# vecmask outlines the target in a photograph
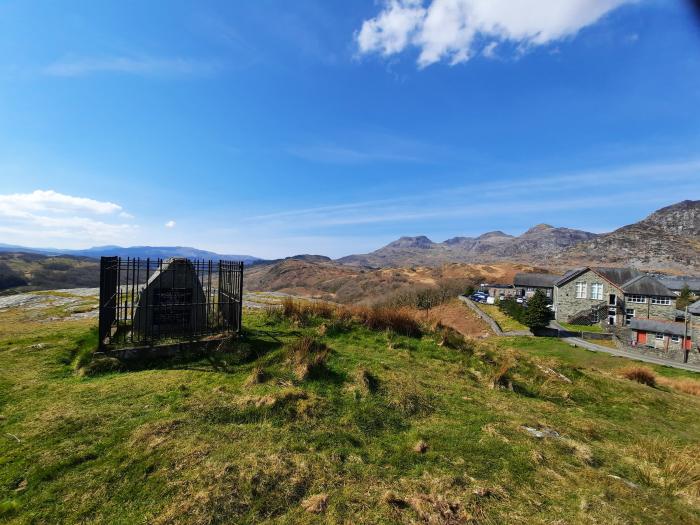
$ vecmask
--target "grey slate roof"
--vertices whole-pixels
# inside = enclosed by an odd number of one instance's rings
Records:
[[[674,291],[681,291],[686,284],[691,291],[700,291],[700,277],[678,276],[658,276],[657,279],[668,288]]]
[[[632,319],[630,323],[630,329],[638,330],[682,336],[685,334],[685,325],[681,322],[669,322],[652,320],[638,319]]]
[[[611,282],[619,286],[620,286],[637,277],[644,275],[640,271],[633,268],[621,268],[599,267],[591,267],[591,269]]]
[[[700,315],[700,300],[699,300],[688,307],[688,311],[692,314],[696,315]]]
[[[557,281],[555,283],[556,286],[560,286],[564,284],[576,276],[588,270],[588,267],[579,267],[568,271]]]
[[[519,273],[514,276],[514,286],[519,287],[541,287],[550,288],[554,287],[555,283],[560,280],[563,276],[543,273]]]
[[[673,292],[666,287],[657,279],[648,275],[642,274],[622,284],[621,288],[625,294],[633,294],[655,296],[674,297]]]

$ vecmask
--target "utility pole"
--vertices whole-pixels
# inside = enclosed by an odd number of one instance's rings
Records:
[[[684,363],[687,363],[688,355],[689,351],[686,348],[687,344],[688,326],[689,322],[689,318],[688,305],[685,306],[684,325],[684,334],[682,342],[682,347],[684,358]]]

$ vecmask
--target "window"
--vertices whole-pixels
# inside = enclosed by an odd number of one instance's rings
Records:
[[[673,335],[671,338],[673,342],[680,342],[681,337],[678,335]]]
[[[604,299],[603,298],[603,284],[599,283],[594,283],[592,284],[591,285],[591,299],[600,300]]]
[[[587,296],[587,283],[583,282],[580,282],[576,283],[576,298],[580,298],[579,299],[588,297]]]
[[[651,298],[651,304],[662,305],[670,305],[671,303],[671,298],[667,297],[653,296]]]
[[[625,310],[625,325],[629,325],[631,321],[635,316],[635,310],[633,309],[629,309],[629,308]]]
[[[646,303],[646,296],[640,295],[629,295],[628,297],[627,295],[627,300],[632,303]]]
[[[598,310],[597,309],[592,311],[590,318],[591,323],[595,324],[600,322],[600,314]]]
[[[655,335],[655,339],[658,340],[663,340],[664,338],[664,334],[662,333],[656,333]]]

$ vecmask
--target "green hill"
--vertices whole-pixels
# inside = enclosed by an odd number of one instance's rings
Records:
[[[322,320],[326,313],[285,318],[281,313],[245,312],[245,336],[226,353],[97,374],[107,361],[90,361],[90,348],[95,344],[94,320],[61,321],[42,319],[19,310],[2,310],[0,322],[0,521],[15,523],[561,523],[696,523],[700,521],[700,398],[663,386],[651,387],[619,377],[619,369],[630,363],[572,348],[556,340],[524,338],[465,341],[453,333],[429,333],[412,337],[367,328],[381,325],[349,315]],[[691,374],[658,368],[655,373],[671,382]]]

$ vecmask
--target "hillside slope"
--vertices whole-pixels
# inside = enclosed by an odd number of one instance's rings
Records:
[[[47,256],[35,253],[9,253],[0,253],[0,292],[10,289],[19,290],[36,290],[60,288],[95,287],[99,285],[99,261],[84,257],[62,256]]]
[[[700,201],[687,200],[658,210],[640,222],[620,228],[612,232],[578,244],[563,252],[554,259],[554,263],[567,263],[573,266],[584,264],[608,264],[631,265],[642,268],[671,270],[683,273],[693,272],[700,273]]]
[[[156,524],[269,523],[529,524],[584,523],[690,524],[700,522],[700,459],[697,444],[700,437],[700,399],[663,387],[652,388],[619,377],[620,360],[586,352],[552,339],[512,338],[476,344],[434,332],[414,338],[316,318],[301,322],[261,313],[244,315],[245,338],[226,352],[204,358],[137,365],[132,370],[92,371],[92,375],[78,376],[73,367],[86,363],[87,350],[95,343],[94,321],[37,319],[35,311],[0,309],[0,521],[13,525],[28,523],[152,523]],[[299,375],[294,361],[303,335],[331,350],[310,375]],[[678,374],[660,367],[658,375]]]
[[[557,254],[562,250],[579,242],[595,238],[596,234],[567,228],[557,228],[543,223],[534,227],[517,237],[498,231],[488,232],[477,237],[455,237],[440,243],[433,242],[425,236],[413,237],[404,237],[368,254],[347,256],[337,260],[343,264],[373,267],[398,267],[416,265],[429,265],[438,266],[445,263],[454,262],[466,263],[508,261],[533,264],[546,262],[548,258]]]
[[[422,286],[431,286],[450,281],[464,282],[464,287],[486,281],[511,282],[515,273],[522,271],[534,271],[532,266],[506,263],[491,265],[469,265],[449,264],[438,267],[424,266],[420,267],[398,268],[368,269],[352,265],[346,265],[324,259],[303,257],[286,259],[275,263],[258,264],[245,269],[244,288],[250,291],[274,291],[318,298],[341,303],[351,303],[360,302],[371,303],[406,289]]]
[[[447,262],[482,263],[505,261],[551,267],[558,269],[587,264],[632,265],[651,270],[667,270],[684,273],[700,273],[700,201],[687,200],[658,210],[643,220],[606,234],[595,234],[584,231],[541,224],[534,227],[519,236],[512,236],[500,231],[489,232],[477,237],[456,237],[437,244],[424,236],[404,237],[368,254],[352,255],[338,259],[343,264],[370,267],[398,267],[414,265],[438,266]]]

